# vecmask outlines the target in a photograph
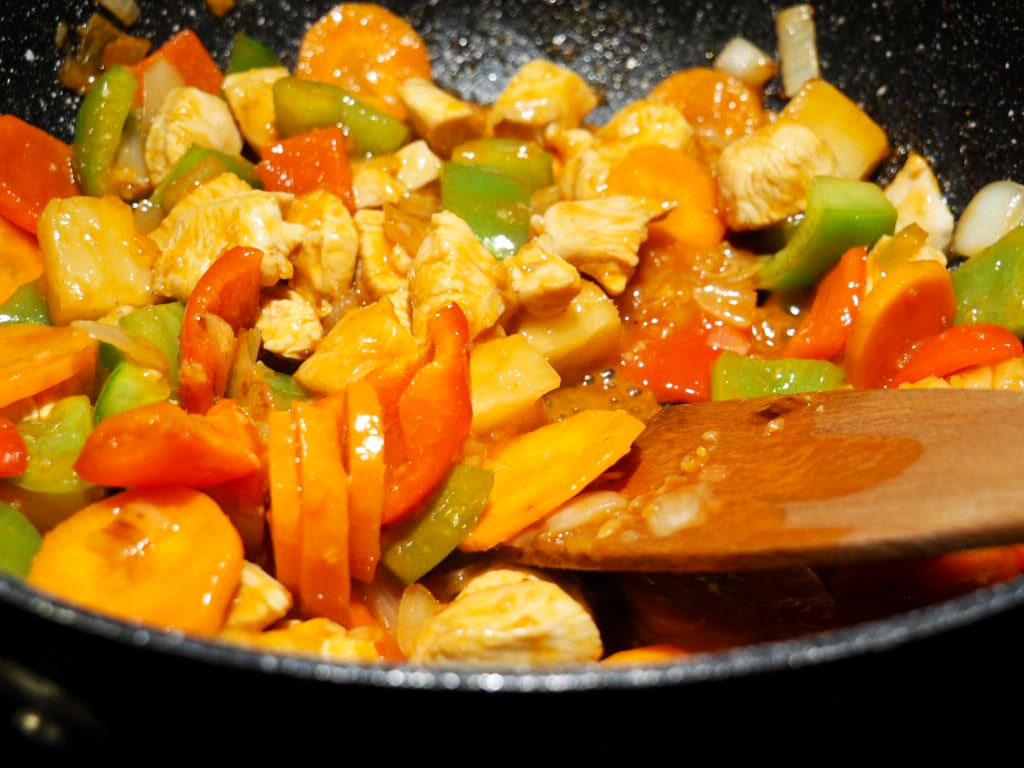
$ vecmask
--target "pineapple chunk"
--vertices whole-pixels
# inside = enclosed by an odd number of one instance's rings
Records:
[[[616,305],[597,285],[589,281],[584,281],[580,292],[563,312],[553,316],[540,318],[524,314],[516,330],[544,355],[555,370],[564,377],[569,371],[577,371],[599,361],[615,351],[620,338],[621,321]]]
[[[77,196],[53,200],[46,206],[39,220],[38,236],[47,280],[47,302],[54,325],[65,325],[74,320],[96,320],[122,305],[141,307],[155,303],[156,297],[153,291],[153,265],[158,252],[151,240],[136,230],[131,206],[112,195],[100,198]]]
[[[853,101],[834,86],[823,80],[815,79],[806,83],[781,112],[780,116],[811,129],[831,150],[837,161],[839,175],[851,179],[865,179],[889,153],[889,142],[884,130],[875,122]]]
[[[476,434],[486,433],[498,427],[517,421],[530,413],[540,397],[558,387],[561,378],[540,352],[519,333],[478,343],[472,349],[470,363],[473,414],[472,429]]]

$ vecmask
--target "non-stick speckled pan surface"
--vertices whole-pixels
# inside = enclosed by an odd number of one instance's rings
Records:
[[[282,748],[349,759],[435,759],[479,762],[502,758],[655,756],[706,763],[740,755],[785,756],[798,763],[826,733],[833,747],[828,753],[814,752],[820,764],[833,765],[873,751],[893,758],[893,746],[941,757],[952,744],[970,745],[979,760],[1014,741],[1013,732],[994,726],[1009,710],[998,691],[1016,696],[1024,667],[1015,657],[1024,639],[1024,584],[1016,581],[910,614],[804,640],[765,645],[644,671],[478,672],[364,668],[279,659],[138,629],[49,602],[6,579],[0,581],[0,705],[7,721],[38,722],[37,741],[48,749],[151,748],[150,759],[209,734],[251,756]],[[851,2],[815,2],[824,73],[886,127],[897,151],[880,174],[892,174],[909,148],[931,156],[956,214],[981,185],[1000,178],[1024,179],[1024,5],[1020,2],[941,2],[934,0]],[[667,0],[446,0],[386,2],[418,28],[431,47],[436,80],[472,100],[491,101],[517,66],[539,55],[566,63],[604,93],[599,119],[679,68],[704,63],[733,35],[742,34],[771,51],[774,46],[772,15],[783,3]],[[18,3],[0,3],[0,111],[11,112],[69,139],[77,100],[56,85],[54,35],[59,20],[79,21],[94,9],[93,3],[53,0]],[[184,26],[195,28],[222,62],[234,33],[242,28],[291,59],[303,30],[332,4],[323,0],[241,0],[224,20],[215,20],[199,0],[139,0],[144,13],[137,32],[160,40]],[[10,727],[11,743],[21,744],[23,728]]]

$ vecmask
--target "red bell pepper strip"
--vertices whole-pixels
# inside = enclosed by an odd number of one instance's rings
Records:
[[[830,360],[842,352],[850,333],[850,328],[866,289],[868,251],[865,247],[854,247],[847,251],[819,283],[811,307],[801,322],[795,334],[784,347],[783,357]]]
[[[352,194],[352,175],[343,131],[336,126],[311,131],[285,139],[263,150],[262,159],[255,167],[255,174],[266,190],[292,193],[298,195],[320,189],[330,192],[341,198],[350,211],[355,209]]]
[[[229,250],[211,265],[189,297],[182,325],[178,396],[182,404],[191,412],[205,413],[217,397],[224,394],[233,357],[235,334],[241,329],[251,327],[259,314],[260,266],[263,255],[259,249],[238,246]]]
[[[247,476],[260,469],[260,457],[237,432],[224,430],[218,422],[197,414],[190,414],[167,400],[108,416],[90,434],[75,465],[76,472],[85,480],[108,487],[152,487],[178,485],[194,488],[206,488]]]
[[[75,180],[71,147],[48,133],[10,114],[0,115],[0,158],[4,159],[0,167],[0,214],[24,230],[36,234],[39,215],[51,199],[80,195],[81,191]]]
[[[28,451],[24,440],[16,425],[9,419],[0,417],[0,478],[7,477],[14,477],[22,474],[26,471],[28,464]]]
[[[457,305],[451,304],[443,309],[427,324],[431,350],[429,361],[415,372],[397,400],[397,407],[389,407],[389,386],[379,377],[370,376],[367,380],[374,386],[382,403],[385,435],[386,493],[382,523],[392,523],[405,517],[443,481],[465,444],[472,419],[469,377],[469,331],[465,315]]]
[[[970,323],[951,327],[923,341],[912,353],[890,384],[892,388],[904,383],[919,381],[927,377],[943,377],[974,366],[991,365],[1024,355],[1024,346],[1019,338],[1002,326],[992,323]]]
[[[210,53],[196,33],[186,28],[170,39],[158,49],[130,69],[141,84],[145,73],[160,58],[172,65],[187,85],[220,96],[224,77],[223,73]],[[141,104],[144,88],[139,88],[136,94],[136,102]]]

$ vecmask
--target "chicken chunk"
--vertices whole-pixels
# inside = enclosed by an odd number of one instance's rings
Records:
[[[474,578],[453,601],[424,623],[414,641],[410,660],[415,663],[470,664],[493,667],[526,665],[535,666],[594,662],[602,656],[603,649],[600,633],[588,608],[559,585],[532,572],[515,569],[496,569]]]
[[[392,170],[392,156],[376,158],[354,164],[352,170],[352,192],[355,209],[378,209],[386,203],[395,203],[408,193],[408,189]]]
[[[234,629],[228,629],[221,633],[220,639],[269,652],[306,655],[326,661],[349,663],[364,663],[380,661],[381,657],[372,639],[359,628],[349,630],[329,619],[319,617],[307,620],[292,622],[279,628],[258,632]]]
[[[432,151],[443,157],[449,157],[453,148],[466,140],[481,136],[485,127],[485,114],[479,107],[459,99],[426,79],[414,77],[405,80],[398,88],[399,95],[409,112],[409,118],[417,134],[424,139]]]
[[[407,287],[407,277],[412,259],[400,245],[391,242],[384,234],[385,214],[382,210],[369,209],[357,211],[353,218],[359,240],[359,260],[357,273],[360,287],[374,299],[381,298]]]
[[[257,248],[263,252],[262,269],[262,285],[269,286],[291,277],[294,270],[289,256],[302,241],[306,229],[302,225],[285,222],[281,205],[293,199],[290,195],[253,190],[239,180],[229,181],[222,175],[190,192],[151,235],[161,251],[155,265],[156,290],[162,295],[186,301],[200,278],[212,263],[232,246],[247,246]],[[222,196],[211,194],[223,190],[237,190]]]
[[[805,209],[807,193],[812,177],[819,175],[834,175],[837,171],[835,158],[828,146],[809,128],[787,121],[779,121],[758,130],[729,144],[721,153],[718,165],[719,182],[728,225],[735,230],[757,229],[780,221]]]
[[[418,140],[408,144],[395,153],[396,164],[395,175],[398,180],[406,189],[414,191],[424,187],[440,178],[442,163],[440,159],[423,140]]]
[[[650,220],[662,214],[665,210],[660,204],[629,196],[612,196],[593,200],[559,202],[549,207],[543,216],[533,216],[532,227],[540,234],[547,234],[554,253],[597,281],[609,295],[617,295],[623,291],[637,264],[639,247],[647,237],[647,225]]]
[[[223,85],[224,95],[245,140],[258,150],[278,142],[279,137],[276,125],[276,115],[273,97],[273,86],[276,81],[289,75],[289,71],[283,67],[265,67],[252,69],[226,75]]]
[[[443,211],[432,216],[430,228],[413,260],[409,275],[413,331],[418,336],[424,336],[430,319],[448,303],[458,304],[467,317],[471,338],[494,326],[506,309],[499,287],[501,277],[499,263],[480,241],[466,222],[451,212]]]
[[[292,609],[293,599],[288,590],[259,566],[249,561],[244,562],[239,589],[231,605],[226,622],[226,628],[233,629],[259,631],[281,619]]]
[[[262,299],[256,326],[261,333],[264,349],[284,358],[294,360],[304,360],[312,354],[323,337],[323,328],[316,310],[301,294],[294,290],[274,291]]]
[[[933,172],[926,159],[920,155],[912,152],[901,169],[885,189],[884,194],[897,210],[896,232],[911,224],[916,224],[928,233],[927,245],[944,252],[949,248],[954,228],[954,219]]]
[[[294,274],[290,283],[314,308],[320,318],[328,316],[339,300],[351,290],[356,270],[359,238],[354,221],[343,201],[335,195],[324,190],[318,190],[295,198],[284,214],[286,222],[302,225],[305,229],[299,249],[293,256]]]
[[[505,275],[506,303],[512,306],[520,306],[535,317],[547,317],[563,311],[581,290],[582,281],[579,271],[556,253],[550,236],[544,235],[532,239],[515,255],[501,262],[501,267]]]
[[[597,106],[598,100],[596,93],[580,76],[568,68],[544,59],[536,59],[522,66],[512,77],[494,103],[490,117],[495,135],[508,135],[524,138],[539,138],[547,126],[554,124],[566,129],[578,127],[584,118]]]
[[[174,165],[192,145],[196,144],[232,155],[241,154],[243,141],[227,102],[220,98],[194,87],[183,87],[171,91],[164,100],[154,120],[146,139],[144,157],[152,184],[159,184]]]

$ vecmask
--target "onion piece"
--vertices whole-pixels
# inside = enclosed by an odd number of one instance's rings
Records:
[[[777,73],[778,67],[770,56],[746,38],[739,36],[730,39],[716,57],[713,64],[715,69],[732,76],[754,88],[761,88]]]
[[[986,185],[977,192],[965,208],[957,224],[951,249],[960,256],[972,257],[1024,222],[1024,185],[1010,180],[1000,180]]]
[[[776,29],[783,89],[787,99],[796,95],[807,81],[821,78],[820,66],[812,6],[807,3],[788,7],[780,11],[776,17]]]
[[[421,584],[415,583],[410,585],[403,591],[398,610],[397,624],[394,634],[402,653],[409,657],[415,649],[416,642],[427,622],[435,616],[441,610],[442,606],[428,589]]]
[[[124,26],[131,26],[138,21],[141,12],[136,0],[99,0],[99,5],[116,17]]]
[[[185,86],[185,82],[181,75],[175,67],[164,59],[158,58],[146,69],[141,86],[143,90],[143,108],[139,128],[142,135],[147,135],[160,108],[169,94],[176,89]]]
[[[156,370],[166,376],[169,372],[168,361],[162,351],[150,342],[136,334],[118,325],[106,322],[83,320],[74,320],[69,324],[81,329],[99,342],[108,343],[123,353],[127,359],[143,367]]]

